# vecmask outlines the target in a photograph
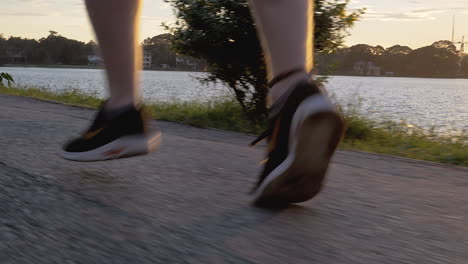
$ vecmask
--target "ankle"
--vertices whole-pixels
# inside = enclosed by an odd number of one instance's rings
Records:
[[[106,112],[113,112],[118,111],[122,109],[127,109],[133,107],[135,107],[139,104],[134,100],[128,100],[114,99],[111,97],[105,102],[104,107],[103,107]]]
[[[268,96],[268,103],[269,107],[271,105],[284,95],[290,92],[294,87],[296,83],[303,80],[307,80],[311,78],[309,74],[304,71],[302,72],[298,72],[291,75],[286,78],[279,81],[274,84],[270,89]]]
[[[113,119],[119,116],[123,113],[136,108],[135,103],[133,102],[122,102],[116,103],[109,100],[107,101],[106,101],[103,107],[104,116],[108,119]]]

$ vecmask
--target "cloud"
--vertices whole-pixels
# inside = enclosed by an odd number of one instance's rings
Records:
[[[411,12],[406,13],[386,12],[377,12],[369,11],[362,17],[365,19],[384,21],[414,21],[427,20],[431,20],[435,19],[434,17],[426,13],[409,13]]]
[[[50,16],[51,14],[44,13],[38,12],[0,12],[0,16],[20,16],[18,17],[27,16],[41,17],[44,16]]]
[[[416,9],[410,10],[407,12],[400,13],[396,12],[378,12],[371,10],[367,10],[365,16],[364,14],[363,19],[371,20],[386,21],[415,21],[432,20],[436,19],[435,14],[442,13],[452,13],[457,12],[468,13],[468,7],[464,7],[454,8],[434,8]]]

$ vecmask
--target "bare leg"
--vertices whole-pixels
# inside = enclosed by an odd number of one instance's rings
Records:
[[[311,71],[313,66],[313,0],[251,0],[250,5],[252,9],[264,52],[268,71],[268,77],[270,80],[283,73],[296,69],[303,69],[303,72],[294,75],[276,84],[270,91],[270,100],[274,101],[284,93],[291,85],[291,83],[303,78],[307,78],[307,73]]]
[[[269,129],[258,138],[255,143],[267,138],[268,146],[267,159],[254,192],[254,203],[259,206],[277,206],[282,204],[304,202],[314,197],[320,192],[330,160],[340,140],[344,127],[340,116],[335,108],[313,82],[308,81],[313,64],[313,0],[250,0],[266,60],[269,80],[276,79],[270,91],[269,100],[272,105],[270,109]]]
[[[110,97],[105,107],[107,111],[118,109],[130,105],[139,103],[140,98],[139,71],[141,67],[141,49],[138,43],[139,27],[139,17],[142,1],[140,0],[86,0],[86,4],[90,18],[97,36],[106,68]]]
[[[141,67],[141,49],[138,43],[139,25],[139,17],[142,0],[86,0],[87,9],[96,33],[106,68],[110,97],[104,106],[98,112],[92,124],[86,132],[65,144],[61,155],[66,159],[77,161],[98,161],[128,157],[146,154],[157,149],[161,141],[161,133],[155,129],[151,129],[146,125],[147,121],[141,109],[138,105],[140,100],[139,77],[139,71]]]

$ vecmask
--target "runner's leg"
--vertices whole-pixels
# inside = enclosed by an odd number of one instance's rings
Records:
[[[86,0],[86,4],[90,18],[94,27],[106,68],[109,92],[110,97],[102,107],[88,130],[82,135],[66,144],[63,149],[62,156],[67,159],[78,161],[95,161],[113,159],[144,154],[155,150],[161,141],[161,133],[155,130],[150,131],[147,126],[147,120],[143,114],[140,104],[139,71],[142,65],[141,56],[141,48],[138,42],[141,0]]]
[[[115,110],[130,105],[137,105],[140,100],[140,95],[139,72],[142,66],[141,55],[141,48],[138,42],[140,27],[140,18],[139,18],[142,2],[141,0],[85,0],[89,16],[94,28],[105,65],[108,79],[109,97],[105,107],[109,111]]]
[[[267,159],[265,163],[254,192],[254,201],[256,205],[265,206],[275,206],[291,203],[303,202],[312,198],[319,193],[331,158],[337,146],[343,131],[343,123],[335,108],[310,78],[309,74],[313,65],[313,0],[251,0],[251,6],[266,60],[271,89],[269,96],[270,105],[269,129],[258,138],[255,143],[267,138],[269,145]]]
[[[291,87],[291,83],[297,82],[297,80],[307,78],[306,74],[312,70],[313,64],[313,0],[252,0],[251,5],[263,49],[264,50],[268,73],[268,79],[271,80],[279,75],[294,69],[303,69],[304,72],[293,75],[286,79],[276,84],[270,91],[270,100],[274,101],[278,98]]]

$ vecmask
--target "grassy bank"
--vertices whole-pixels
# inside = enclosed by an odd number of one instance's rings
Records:
[[[340,147],[344,149],[361,150],[365,151],[411,158],[468,167],[468,144],[467,135],[457,136],[440,136],[392,122],[376,122],[349,112],[345,117],[348,126],[344,140]],[[182,123],[202,127],[208,127],[246,133],[257,134],[265,128],[261,125],[252,123],[246,120],[239,106],[234,102],[226,101],[224,102],[200,103],[195,102],[185,103],[181,102],[173,103],[161,103],[147,105],[147,110],[155,119]],[[69,104],[96,108],[102,103],[101,99],[73,90],[58,93],[36,88],[9,88],[0,85],[0,93],[25,96],[58,101]]]

